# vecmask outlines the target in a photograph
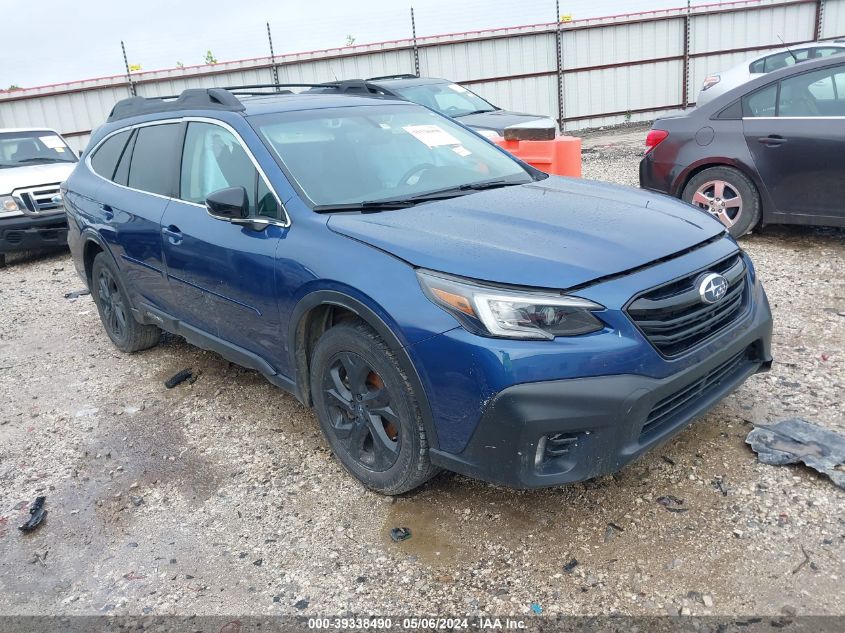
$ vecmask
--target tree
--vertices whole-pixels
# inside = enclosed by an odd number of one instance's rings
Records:
[[[16,84],[12,84],[6,89],[9,91],[15,90],[19,90],[22,88],[18,85]]]
[[[176,68],[184,68],[184,64],[180,61],[177,61],[176,64]]]
[[[217,60],[210,49],[206,52],[204,60],[206,64],[216,64]]]
[[[348,34],[346,36],[346,46],[352,46],[355,42],[356,38],[352,35]]]

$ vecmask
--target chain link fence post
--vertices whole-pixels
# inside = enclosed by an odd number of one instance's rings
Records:
[[[555,35],[556,43],[557,73],[558,103],[558,124],[561,134],[564,130],[564,90],[563,67],[563,53],[560,10],[559,0],[556,0],[555,5],[556,17],[555,21],[556,29]]]
[[[125,46],[124,41],[121,40],[121,46],[128,84],[130,96],[137,96],[136,88],[132,79],[130,68],[128,63],[128,59]]]
[[[416,34],[415,21],[414,8],[411,6],[410,11],[412,34],[413,51],[414,63],[414,72],[417,77],[421,76],[420,75],[420,71],[419,54]]]

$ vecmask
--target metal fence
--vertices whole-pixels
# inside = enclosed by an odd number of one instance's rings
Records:
[[[141,72],[4,92],[0,92],[0,127],[48,126],[59,130],[78,150],[85,146],[92,130],[103,122],[116,101],[134,93],[144,96],[175,94],[186,88],[281,82],[320,82],[419,71],[422,76],[444,77],[462,83],[500,107],[547,115],[559,120],[564,131],[656,118],[661,114],[692,105],[705,74],[732,66],[753,55],[805,41],[845,37],[845,0],[745,0],[714,5],[704,5],[599,18],[424,37],[156,71]]]

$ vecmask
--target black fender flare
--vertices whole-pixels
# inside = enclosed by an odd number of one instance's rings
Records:
[[[308,406],[312,406],[307,382],[309,378],[308,371],[303,372],[302,367],[308,368],[308,360],[305,356],[304,318],[311,310],[320,306],[336,306],[341,307],[353,313],[375,330],[396,356],[400,366],[409,380],[418,397],[418,402],[430,449],[439,449],[439,443],[437,433],[428,399],[420,377],[406,349],[397,335],[374,310],[359,300],[336,290],[317,290],[306,295],[298,302],[293,311],[289,323],[289,357],[295,380],[297,398]]]

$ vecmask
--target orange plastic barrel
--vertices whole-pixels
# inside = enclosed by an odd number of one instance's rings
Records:
[[[565,136],[560,136],[550,140],[507,140],[502,137],[491,138],[492,141],[519,159],[546,173],[563,176],[582,177],[581,139],[577,137]]]

